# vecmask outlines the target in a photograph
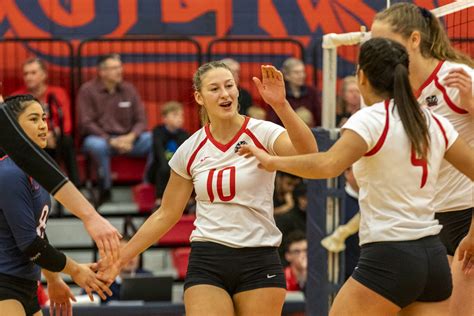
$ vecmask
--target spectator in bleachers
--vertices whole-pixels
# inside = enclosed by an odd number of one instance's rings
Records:
[[[312,113],[305,107],[299,107],[299,108],[295,110],[296,114],[302,119],[304,123],[310,127],[314,127],[314,118]]]
[[[306,77],[305,66],[303,62],[296,58],[289,58],[284,61],[281,69],[284,76],[286,91],[286,97],[292,108],[296,110],[301,107],[308,109],[313,115],[314,124],[317,126],[321,126],[321,105],[318,93],[314,88],[305,84]],[[269,120],[282,125],[281,120],[276,115],[274,111],[270,109],[269,112]]]
[[[155,127],[152,132],[153,136],[153,146],[152,150],[153,158],[152,162],[148,171],[148,181],[155,184],[156,190],[157,205],[160,205],[163,194],[170,175],[170,168],[168,164],[169,161],[178,148],[190,135],[182,128],[184,121],[183,105],[176,101],[170,101],[163,105],[161,112],[163,124]]]
[[[288,237],[285,244],[285,256],[286,260],[289,264],[285,269],[285,275],[288,291],[304,291],[307,279],[307,247],[308,247],[305,233],[301,231],[293,231]]]
[[[79,111],[79,121],[81,133],[84,138],[83,149],[93,157],[98,166],[100,194],[99,204],[111,199],[111,192],[112,182],[110,166],[110,158],[114,155],[126,155],[138,157],[150,157],[152,139],[150,131],[146,131],[147,124],[144,106],[138,93],[132,84],[123,80],[123,70],[121,58],[116,53],[99,57],[97,64],[97,77],[83,84],[78,92],[77,104]]]
[[[293,196],[294,206],[290,211],[279,215],[275,215],[275,218],[277,226],[283,234],[283,240],[291,233],[298,230],[305,232],[306,230],[306,210],[308,202],[306,192],[307,194],[305,182],[300,182],[294,189],[292,193]]]
[[[239,104],[239,114],[249,115],[248,110],[252,106],[253,102],[251,94],[247,90],[243,88],[239,85],[240,77],[240,66],[239,62],[234,59],[230,58],[225,58],[220,61],[227,65],[231,71],[234,77],[235,82],[238,86],[239,94],[238,100]]]
[[[69,178],[76,185],[80,184],[74,146],[72,117],[71,114],[72,109],[69,95],[63,87],[48,84],[48,74],[45,62],[38,58],[34,57],[26,60],[23,65],[23,74],[24,86],[12,94],[30,94],[40,101],[46,113],[49,127],[48,138],[48,144],[45,150],[51,156],[57,160],[63,162],[67,171]]]
[[[340,94],[339,92],[338,102],[336,110],[336,126],[341,127],[346,122],[349,117],[360,109],[361,104],[361,100],[360,93],[355,76],[348,76],[343,79]]]
[[[248,108],[247,113],[248,116],[256,119],[265,120],[266,118],[266,111],[262,107],[254,105],[253,105]]]
[[[292,194],[294,203],[294,207],[288,212],[281,214],[277,214],[274,216],[276,224],[278,228],[282,233],[282,246],[279,247],[279,252],[281,260],[284,265],[286,264],[285,250],[284,246],[288,237],[292,232],[299,231],[306,232],[306,210],[308,202],[306,194],[306,185],[304,182],[300,182],[294,189]]]
[[[296,185],[300,182],[301,178],[282,172],[277,172],[275,180],[275,187],[273,200],[274,202],[274,215],[284,214],[290,211],[295,205],[293,197],[293,191]]]

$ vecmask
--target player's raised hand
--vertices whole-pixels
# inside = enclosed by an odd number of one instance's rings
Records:
[[[242,156],[242,155],[246,158],[255,157],[259,162],[259,163],[258,167],[266,170],[270,172],[272,172],[276,170],[273,166],[272,161],[275,157],[274,157],[270,155],[265,151],[260,149],[255,146],[251,145],[244,145],[239,148],[238,154]]]
[[[457,69],[452,69],[444,79],[444,82],[447,87],[457,88],[459,91],[460,103],[459,105],[474,115],[474,97],[473,84],[471,76],[462,68],[455,68]]]
[[[256,77],[253,77],[253,80],[258,90],[264,101],[275,109],[282,106],[286,103],[286,96],[285,85],[282,73],[273,66],[269,65],[262,65],[261,68],[262,76],[262,80]]]

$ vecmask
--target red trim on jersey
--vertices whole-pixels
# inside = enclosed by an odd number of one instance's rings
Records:
[[[189,160],[187,164],[186,170],[189,176],[191,176],[190,170],[191,168],[191,166],[195,159],[197,154],[204,145],[206,142],[208,138],[206,137],[199,145],[195,151],[194,151]]]
[[[257,147],[267,152],[268,154],[268,152],[265,147],[264,147],[253,133],[248,129],[246,129],[245,132],[252,140],[256,147]]]
[[[415,93],[417,99],[421,94],[422,92],[436,77],[437,79],[437,74],[439,71],[444,62],[444,60],[440,60],[438,64],[430,75]]]
[[[432,115],[433,118],[438,125],[443,135],[445,142],[446,150],[448,146],[448,141],[446,133],[444,128],[441,123],[435,115]]]
[[[416,152],[414,147],[412,144],[411,155],[411,162],[413,166],[422,167],[422,178],[420,186],[420,189],[424,187],[426,183],[428,174],[428,170],[427,161],[428,160],[424,159],[417,158]]]
[[[436,76],[435,81],[435,86],[440,90],[443,95],[443,97],[448,106],[455,112],[459,114],[465,114],[469,113],[465,110],[459,107],[450,99],[444,86],[440,84],[439,80]]]
[[[215,169],[211,169],[209,172],[207,180],[207,189],[209,197],[211,204],[214,200],[214,196],[212,186],[212,182],[214,175],[214,173],[216,169],[214,168]]]
[[[385,100],[385,105],[386,115],[385,126],[383,131],[375,146],[368,152],[363,156],[367,156],[366,157],[374,155],[381,149],[386,139],[388,133],[389,127],[389,100]]]
[[[7,156],[9,155],[4,155],[3,157],[0,157],[0,161],[4,160],[9,157]]]
[[[244,123],[243,124],[241,128],[233,138],[226,144],[222,144],[215,140],[210,131],[210,126],[208,123],[205,127],[205,131],[207,136],[212,143],[220,150],[224,152],[228,150],[238,139],[244,132],[245,131],[249,121],[250,117],[245,117]]]

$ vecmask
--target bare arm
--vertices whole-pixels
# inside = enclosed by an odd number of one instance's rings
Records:
[[[164,193],[161,205],[158,210],[153,213],[144,223],[133,237],[121,250],[120,260],[113,263],[106,263],[100,268],[103,273],[100,277],[107,282],[112,282],[123,266],[133,258],[140,254],[157,241],[177,223],[181,217],[184,209],[191,195],[193,188],[193,184],[191,180],[187,180],[171,170],[170,178]]]
[[[458,137],[454,143],[446,152],[444,158],[450,163],[457,169],[468,177],[474,182],[474,149],[469,146],[461,137]]]
[[[351,130],[345,130],[340,139],[327,152],[287,157],[280,157],[268,155],[265,151],[259,149],[253,146],[243,146],[239,153],[243,155],[255,156],[259,160],[262,167],[269,171],[279,170],[305,178],[317,179],[332,178],[339,175],[367,152],[367,145],[361,136]]]
[[[313,153],[318,151],[316,140],[309,127],[302,121],[291,107],[286,98],[285,86],[282,73],[272,66],[262,66],[262,81],[254,76],[253,80],[260,94],[266,103],[272,107],[282,122],[287,131],[279,136],[276,141],[274,147],[275,152],[280,156],[286,156],[300,154]]]
[[[115,227],[114,227],[98,213],[88,201],[70,181],[69,181],[59,189],[54,196],[58,201],[75,215],[83,221],[85,227],[89,234],[96,243],[101,257],[111,255],[115,260],[118,259],[120,240],[121,236]]]

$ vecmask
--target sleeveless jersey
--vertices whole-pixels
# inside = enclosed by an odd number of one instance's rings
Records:
[[[275,172],[268,172],[257,167],[259,162],[253,157],[248,159],[238,155],[237,150],[243,144],[252,144],[274,155],[273,144],[285,129],[273,123],[246,117],[243,125],[238,133],[226,144],[221,144],[213,138],[208,125],[200,129],[181,145],[173,156],[169,163],[171,169],[184,178],[192,180],[195,188],[197,205],[196,214],[195,229],[191,235],[191,241],[207,241],[219,243],[233,248],[246,247],[278,246],[281,241],[281,234],[275,224],[273,213],[273,199]]]
[[[357,182],[360,187],[359,196],[361,219],[359,235],[361,245],[369,242],[415,240],[426,236],[439,234],[441,227],[434,218],[434,208],[433,197],[435,192],[439,170],[446,150],[454,143],[458,135],[454,128],[445,118],[424,110],[429,127],[430,141],[430,150],[426,161],[417,156],[404,129],[397,110],[392,101],[385,101],[365,108],[354,114],[342,128],[352,130],[362,137],[368,145],[369,151],[353,165],[353,169]]]

